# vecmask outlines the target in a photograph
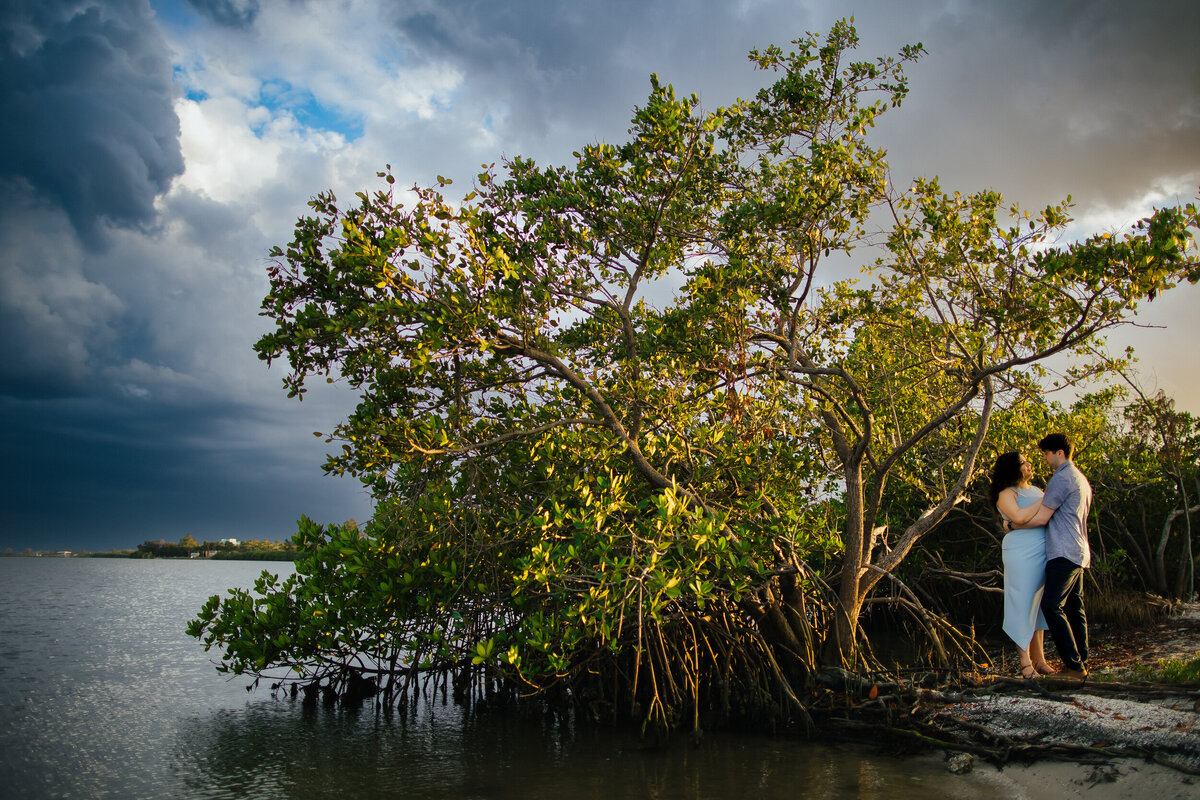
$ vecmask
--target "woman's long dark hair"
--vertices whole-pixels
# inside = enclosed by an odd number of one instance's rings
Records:
[[[988,495],[991,504],[995,509],[1000,494],[1003,490],[1019,483],[1022,477],[1021,468],[1021,458],[1019,452],[1012,451],[1001,454],[997,459],[990,475],[990,483]]]

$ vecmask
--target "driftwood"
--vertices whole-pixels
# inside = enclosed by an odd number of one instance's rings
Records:
[[[1185,698],[1200,702],[1200,685],[1148,683],[1130,683],[1089,680],[1081,684],[1077,681],[1049,678],[1043,679],[1042,683],[1060,682],[1064,685],[1074,685],[1075,691],[1079,693],[1110,697],[1136,699]]]
[[[1093,746],[1062,742],[1040,742],[1030,737],[1012,737],[993,731],[982,725],[961,720],[938,724],[914,720],[903,726],[844,719],[832,721],[829,727],[833,736],[845,741],[860,741],[869,737],[899,745],[941,749],[953,752],[968,752],[999,766],[1018,761],[1056,760],[1095,764],[1106,764],[1117,758],[1136,758],[1166,766],[1189,775],[1200,775],[1200,770],[1150,749],[1130,745],[1108,746]]]
[[[927,568],[922,575],[942,578],[965,584],[982,592],[1003,594],[1004,590],[1002,586],[990,585],[989,582],[1002,582],[1003,578],[1002,572],[998,570],[971,573],[942,568]]]

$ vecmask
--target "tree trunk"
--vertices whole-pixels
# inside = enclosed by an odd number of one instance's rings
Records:
[[[1181,571],[1180,586],[1180,593],[1189,602],[1195,599],[1194,563],[1192,541],[1191,514],[1192,512],[1188,505],[1189,501],[1182,475],[1177,475],[1183,508],[1187,509],[1184,514],[1185,557],[1187,585],[1186,586],[1186,595],[1183,590],[1183,575]]]
[[[1150,557],[1137,538],[1121,518],[1108,508],[1102,511],[1107,514],[1111,520],[1116,531],[1124,536],[1127,553],[1132,554],[1135,569],[1142,582],[1143,589],[1150,590],[1154,583],[1154,569]]]
[[[863,564],[864,522],[864,494],[861,464],[850,464],[845,466],[846,484],[846,518],[844,528],[844,553],[833,642],[838,666],[853,667],[857,660],[857,628],[862,605],[860,586],[862,578],[866,571]]]
[[[1162,527],[1158,544],[1155,550],[1155,558],[1154,562],[1155,572],[1155,589],[1162,597],[1171,597],[1170,584],[1165,561],[1165,554],[1173,521],[1178,513],[1178,509],[1168,516]]]
[[[1190,518],[1192,513],[1200,510],[1200,504],[1190,508],[1186,487],[1181,474],[1175,472],[1172,476],[1179,491],[1181,502],[1180,507],[1171,513],[1164,528],[1164,542],[1177,515],[1183,517],[1183,553],[1180,559],[1173,597],[1191,600],[1194,596],[1194,570],[1193,551],[1191,539],[1192,535]]]

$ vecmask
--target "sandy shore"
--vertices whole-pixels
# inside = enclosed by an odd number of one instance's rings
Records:
[[[1200,770],[1200,717],[1188,697],[1142,701],[1091,695],[1086,684],[1075,689],[1057,689],[1052,698],[1008,693],[983,697],[949,706],[936,714],[975,722],[1019,742],[1060,743],[1128,750],[1136,754],[1149,752],[1193,770]]]
[[[1054,692],[1059,699],[1005,693],[950,706],[940,713],[979,723],[1016,741],[1057,742],[1151,753],[1192,770],[1200,769],[1200,717],[1189,698],[1163,699],[1149,702],[1089,695],[1086,685],[1070,690]],[[1033,800],[1144,798],[1163,800],[1200,799],[1200,777],[1139,758],[1116,758],[1099,765],[1044,760],[1032,764],[1012,763],[999,769],[980,759],[974,759],[973,780],[994,783],[999,797]]]
[[[1151,800],[1196,800],[1200,795],[1200,778],[1187,775],[1167,767],[1131,759],[1121,759],[1102,766],[1046,761],[1029,765],[1011,764],[999,769],[985,763],[962,778],[994,787],[995,796],[1013,800],[1128,800],[1132,798]]]
[[[979,724],[1019,742],[1055,742],[1147,752],[1194,770],[1200,770],[1200,705],[1195,686],[1180,687],[1178,696],[1161,696],[1154,699],[1118,695],[1087,684],[1069,685],[1054,681],[1039,681],[1045,693],[1022,690],[975,697],[946,707],[937,713]],[[1001,768],[974,757],[972,770],[959,776],[966,790],[1013,800],[1113,800],[1131,798],[1154,800],[1200,800],[1200,777],[1140,758],[1115,758],[1098,765],[1046,760],[1031,763],[1011,763]],[[1162,658],[1191,659],[1200,651],[1200,604],[1189,604],[1165,622],[1148,631],[1111,637],[1112,643],[1098,647],[1099,652],[1127,650],[1132,643],[1137,662],[1151,664]],[[1129,663],[1121,659],[1096,658],[1101,670],[1117,677]]]

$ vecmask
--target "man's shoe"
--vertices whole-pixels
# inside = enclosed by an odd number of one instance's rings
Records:
[[[1067,679],[1077,680],[1082,682],[1086,679],[1087,675],[1086,671],[1082,670],[1077,670],[1064,667],[1055,674],[1055,677]]]

